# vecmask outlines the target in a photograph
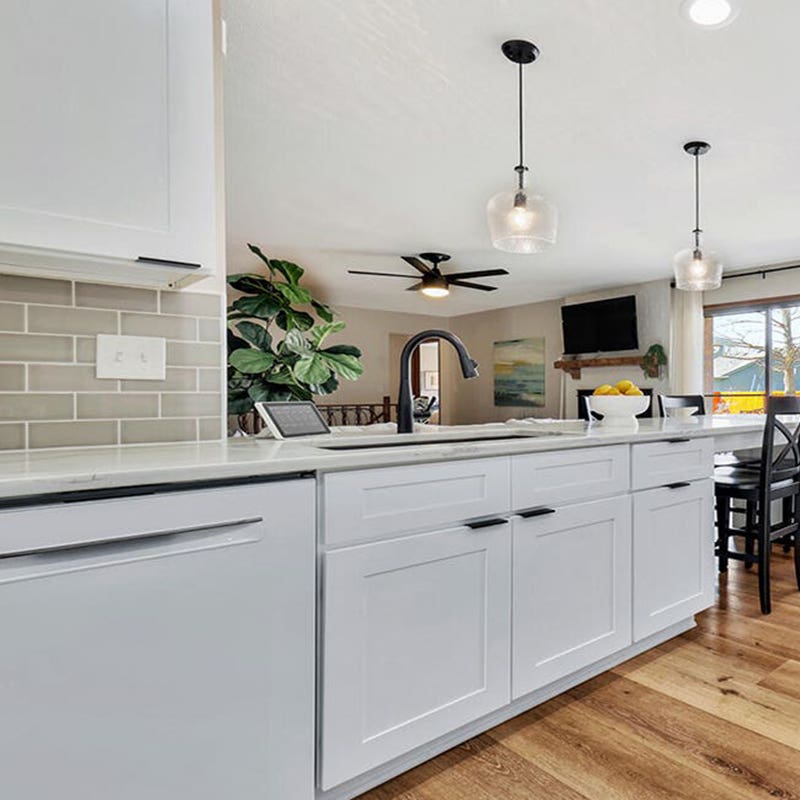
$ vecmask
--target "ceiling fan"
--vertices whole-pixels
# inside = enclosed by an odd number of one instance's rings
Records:
[[[404,261],[421,273],[421,279],[407,289],[407,291],[420,291],[428,297],[444,297],[448,295],[450,285],[483,291],[495,291],[497,287],[471,282],[464,279],[493,276],[508,275],[508,271],[502,268],[443,274],[438,266],[452,257],[448,254],[433,252],[425,252],[415,256],[401,256]],[[418,275],[357,270],[347,270],[352,274],[407,278],[418,278]]]

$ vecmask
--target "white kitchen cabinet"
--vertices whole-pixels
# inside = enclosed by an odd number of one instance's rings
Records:
[[[715,573],[714,556],[713,481],[706,479],[636,493],[633,502],[634,536],[633,544],[634,588],[634,637],[637,641],[710,607],[714,600]]]
[[[714,465],[714,440],[708,437],[701,438],[677,437],[667,440],[633,445],[631,449],[632,489],[636,490],[660,487],[670,483],[709,478],[713,475]]]
[[[112,798],[116,800],[197,800],[285,798],[311,800],[314,790],[314,612],[315,564],[314,481],[296,480],[49,505],[0,512],[0,709],[0,769],[4,797],[20,800]]]
[[[485,515],[510,511],[510,459],[501,457],[340,472],[323,476],[323,487],[325,515],[323,537],[327,545],[349,544],[399,533],[433,529]]]
[[[512,697],[518,698],[631,645],[631,512],[629,495],[564,506],[556,509],[540,509],[528,518],[515,517],[513,521],[513,655]]]
[[[64,255],[65,270],[78,271],[80,260],[70,253],[110,258],[110,274],[103,276],[103,264],[87,259],[83,270],[97,271],[97,280],[114,281],[117,266],[136,282],[129,262],[140,257],[201,265],[200,269],[176,268],[175,273],[193,276],[213,273],[215,262],[215,120],[212,0],[4,0],[0,32],[0,94],[4,99],[0,118],[0,263],[9,262],[7,270],[35,274],[37,260],[48,275],[58,275],[59,253]],[[155,268],[144,264],[139,269],[145,275]]]
[[[324,555],[321,749],[321,786],[326,790],[411,750],[510,702],[510,577],[511,531],[508,522],[476,530],[464,526],[332,551]]]

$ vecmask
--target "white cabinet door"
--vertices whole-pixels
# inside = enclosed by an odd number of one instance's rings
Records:
[[[677,484],[674,488],[662,488],[645,491],[634,495],[634,639],[638,640],[688,618],[713,604],[715,575],[714,558],[713,483],[710,479]]]
[[[212,2],[205,0],[4,0],[0,36],[0,143],[0,243],[136,259],[140,256],[213,266],[215,233],[214,62]]]
[[[566,506],[524,519],[517,516],[513,522],[513,667],[512,690],[515,699],[584,667],[631,644],[631,514],[629,496]]]
[[[475,531],[462,527],[329,552],[324,557],[321,784],[324,790],[337,785],[502,706],[509,702],[510,602],[510,527],[507,523]]]
[[[90,799],[147,800],[268,800],[312,800],[314,793],[314,606],[315,568],[314,481],[293,481],[54,505],[0,512],[0,710],[0,769],[3,797],[11,800]]]

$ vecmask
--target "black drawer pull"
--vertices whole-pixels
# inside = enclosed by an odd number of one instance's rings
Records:
[[[685,438],[675,438],[666,440],[667,443],[687,443],[691,441],[692,440],[688,437],[683,437]]]
[[[200,263],[186,262],[150,257],[141,256],[137,258],[138,262],[142,263],[165,266],[170,266],[188,269],[200,269],[202,265]]]
[[[465,522],[465,525],[472,530],[477,530],[494,526],[507,524],[509,522],[508,518],[502,517],[489,517],[485,518],[481,518]]]
[[[527,519],[556,513],[556,509],[545,507],[537,507],[535,508],[527,509],[515,512],[520,518]]]
[[[677,482],[675,483],[667,484],[664,488],[674,489],[685,488],[691,486],[691,482]]]

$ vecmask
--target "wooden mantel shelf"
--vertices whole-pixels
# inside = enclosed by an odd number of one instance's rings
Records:
[[[659,365],[645,365],[642,356],[622,356],[620,357],[607,357],[580,359],[562,359],[554,363],[554,368],[563,370],[571,375],[576,380],[581,378],[581,370],[585,368],[631,366],[637,366],[643,369],[646,375],[651,378],[659,378]]]

